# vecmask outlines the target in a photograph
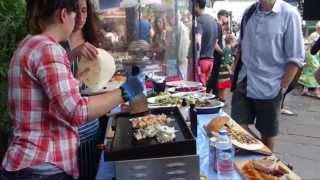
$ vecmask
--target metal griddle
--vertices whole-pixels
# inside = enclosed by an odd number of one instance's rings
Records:
[[[113,139],[109,145],[108,143],[108,148],[105,152],[105,159],[109,161],[130,160],[135,159],[158,158],[162,157],[171,156],[191,155],[196,154],[196,142],[190,130],[187,126],[183,117],[177,107],[171,107],[169,108],[161,108],[153,109],[146,113],[136,114],[137,115],[121,114],[117,115],[114,120],[113,128],[115,131],[115,135]],[[160,114],[162,113],[175,120],[171,122],[170,121],[169,126],[174,126],[177,131],[176,133],[176,137],[173,142],[165,143],[160,143],[154,138],[150,138],[143,140],[138,141],[133,137],[134,130],[129,120],[131,118],[138,117],[150,114]]]

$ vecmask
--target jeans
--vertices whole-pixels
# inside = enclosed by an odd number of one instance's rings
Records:
[[[65,173],[62,173],[50,175],[41,175],[33,174],[29,171],[24,169],[23,170],[10,172],[0,168],[0,180],[73,180],[73,178]]]

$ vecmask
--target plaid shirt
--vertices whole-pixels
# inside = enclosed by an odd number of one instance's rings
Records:
[[[55,40],[45,35],[27,36],[20,44],[11,61],[8,75],[9,79],[9,88],[8,101],[10,117],[14,122],[14,137],[8,149],[2,164],[5,169],[9,171],[15,171],[35,165],[41,164],[47,162],[55,165],[74,177],[78,177],[77,149],[79,145],[79,138],[77,132],[77,127],[82,123],[86,122],[88,111],[87,109],[88,99],[80,96],[78,82],[73,76],[70,70],[70,64],[65,51]]]

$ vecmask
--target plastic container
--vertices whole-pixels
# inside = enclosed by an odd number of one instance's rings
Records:
[[[191,130],[195,138],[196,136],[197,138],[197,111],[195,107],[195,104],[190,104],[189,112],[189,116],[191,125]]]
[[[222,102],[220,102],[220,104],[215,106],[203,107],[196,107],[198,115],[199,114],[215,114],[219,113],[222,108],[224,107],[224,103]]]
[[[216,167],[218,176],[218,180],[231,180],[233,179],[234,169],[233,162],[234,150],[232,144],[229,139],[227,131],[223,130],[220,130],[219,132],[219,136],[216,143]]]
[[[215,148],[217,139],[216,137],[213,137],[209,139],[209,168],[215,171],[216,171],[216,146]]]
[[[186,122],[190,122],[189,111],[189,107],[187,103],[186,99],[183,99],[182,104],[181,102],[181,107],[179,108],[182,115]]]

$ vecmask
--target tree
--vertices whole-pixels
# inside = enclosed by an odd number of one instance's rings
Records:
[[[6,150],[11,129],[11,124],[7,111],[7,72],[10,60],[10,59],[20,40],[24,37],[26,33],[25,14],[25,0],[0,0],[0,28],[1,26],[0,35],[0,160],[2,159],[4,151]]]

